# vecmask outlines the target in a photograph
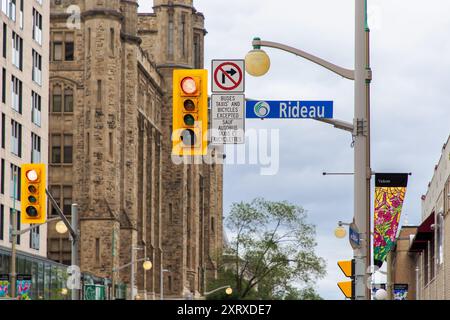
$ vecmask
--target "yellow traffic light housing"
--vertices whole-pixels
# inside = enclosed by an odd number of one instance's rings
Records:
[[[21,224],[41,224],[45,223],[47,215],[46,212],[46,169],[45,164],[24,164],[21,168]]]
[[[351,281],[339,282],[337,284],[340,289],[343,293],[345,297],[354,300],[355,296],[355,283],[354,279],[355,271],[355,260],[347,260],[343,261],[338,261],[338,263],[337,263],[339,267],[346,277],[348,277],[352,279]]]
[[[180,69],[173,72],[173,119],[172,142],[173,143],[172,154],[181,156],[186,155],[207,155],[208,106],[207,70],[198,70]]]

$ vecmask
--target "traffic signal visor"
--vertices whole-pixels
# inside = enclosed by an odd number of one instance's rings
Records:
[[[353,260],[348,260],[344,261],[338,261],[338,265],[343,273],[344,273],[346,277],[352,277],[354,272],[354,267]]]
[[[345,297],[350,299],[354,299],[354,294],[355,288],[354,281],[355,265],[355,261],[353,260],[346,260],[342,261],[338,261],[338,263],[337,263],[339,267],[346,277],[352,278],[352,280],[351,281],[339,282],[337,284],[340,289],[343,293]]]
[[[24,164],[21,168],[21,224],[41,224],[45,223],[46,219],[46,169],[45,164]]]
[[[172,138],[173,146],[172,153],[175,155],[206,155],[207,151],[208,108],[207,75],[207,70],[189,70],[184,69],[180,70],[174,70],[173,79],[173,127]]]

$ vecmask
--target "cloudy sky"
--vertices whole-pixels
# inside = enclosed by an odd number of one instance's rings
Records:
[[[369,0],[373,76],[372,89],[372,169],[378,172],[411,172],[402,221],[406,216],[410,224],[420,224],[420,196],[425,193],[435,165],[439,159],[442,147],[450,132],[450,44],[448,40],[450,27],[450,3],[446,0],[421,1],[417,0]],[[343,299],[335,283],[344,279],[336,264],[337,260],[350,258],[353,254],[347,240],[336,240],[332,234],[338,220],[351,221],[353,214],[353,179],[348,176],[323,177],[322,171],[353,172],[353,153],[350,134],[311,120],[248,120],[246,128],[280,129],[280,170],[275,176],[260,176],[260,167],[253,165],[229,165],[225,167],[224,208],[226,214],[233,201],[248,201],[259,196],[272,200],[287,200],[302,206],[309,211],[309,218],[317,227],[318,253],[328,261],[328,276],[318,283],[318,290],[325,299]],[[255,36],[296,47],[348,68],[354,68],[354,0],[282,0],[278,1],[264,0],[194,0],[195,8],[205,14],[207,31],[205,65],[209,68],[211,59],[228,58],[243,58],[251,47],[251,39]],[[246,96],[257,99],[335,100],[335,118],[353,121],[353,83],[296,56],[273,49],[266,49],[272,60],[271,71],[262,78],[246,77]],[[151,12],[152,0],[141,1],[141,10]]]

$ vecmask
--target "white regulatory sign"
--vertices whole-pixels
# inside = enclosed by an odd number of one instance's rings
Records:
[[[241,94],[230,95],[211,95],[211,102],[212,127],[211,134],[211,143],[215,145],[232,144],[245,144],[245,96]]]
[[[245,60],[212,60],[212,93],[244,93],[245,89]]]

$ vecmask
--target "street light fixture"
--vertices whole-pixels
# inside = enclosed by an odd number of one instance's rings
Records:
[[[341,239],[345,238],[347,234],[347,233],[346,229],[342,226],[341,225],[337,227],[336,228],[334,232],[334,233],[336,237],[336,238]]]
[[[57,222],[55,227],[57,232],[60,234],[65,234],[68,230],[68,229],[64,222],[62,221],[58,221],[60,222]]]
[[[153,266],[151,261],[147,260],[143,262],[143,269],[146,271],[150,270],[150,268],[151,270]]]
[[[269,71],[271,63],[269,57],[266,52],[262,50],[260,45],[253,45],[254,49],[249,52],[248,53],[245,58],[245,65],[247,73],[253,76],[258,77],[265,75]],[[255,38],[255,40],[260,40],[260,38]]]
[[[231,295],[233,293],[233,289],[230,287],[225,290],[225,291],[227,295]]]

